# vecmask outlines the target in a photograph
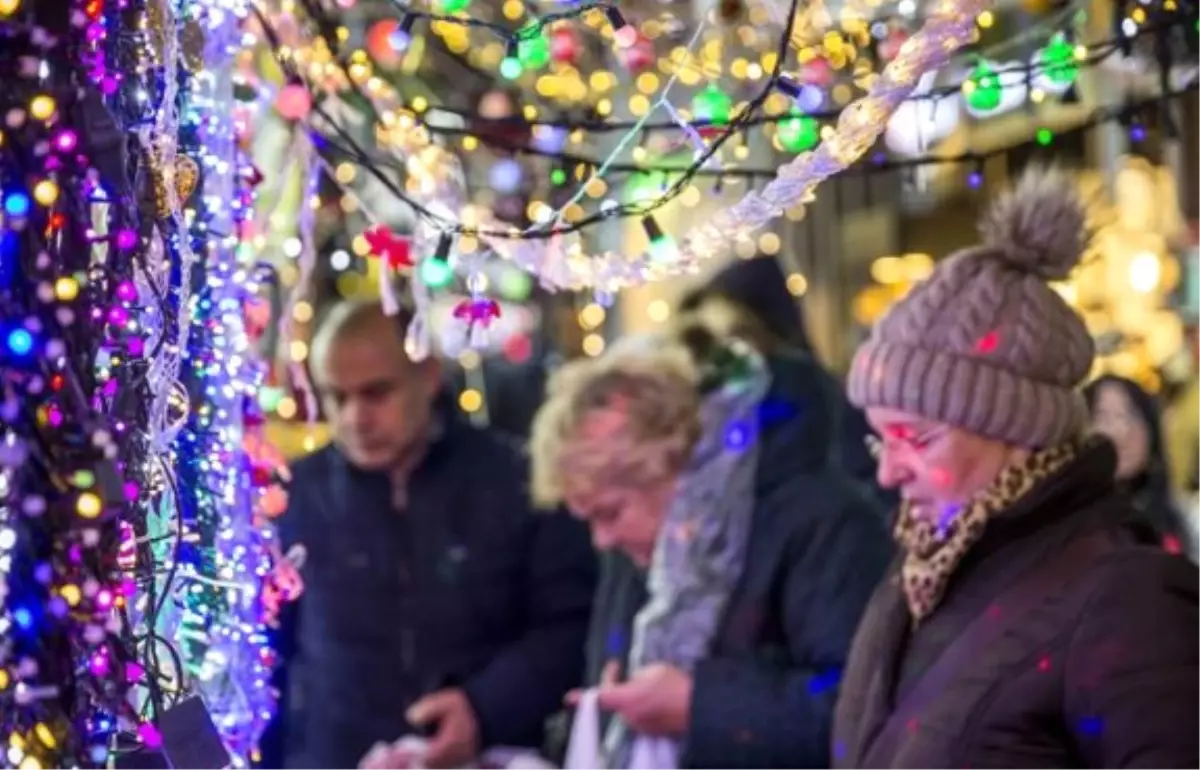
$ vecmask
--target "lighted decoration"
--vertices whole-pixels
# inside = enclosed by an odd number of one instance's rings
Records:
[[[552,59],[559,64],[574,64],[580,54],[581,46],[578,35],[569,25],[563,25],[552,32],[550,40],[550,51]]]
[[[835,77],[835,71],[828,59],[822,56],[818,56],[804,63],[800,68],[799,77],[802,82],[822,88],[830,87]]]
[[[1058,32],[1040,49],[1035,53],[1032,62],[1035,86],[1050,94],[1061,95],[1068,91],[1077,80],[1080,58],[1086,58],[1086,48],[1072,44],[1063,32]]]
[[[1027,101],[1028,89],[1025,65],[1019,62],[994,62],[981,58],[967,75],[962,84],[963,102],[968,113],[979,118],[1003,114],[1019,107]]]
[[[652,42],[638,31],[631,24],[623,28],[633,32],[627,36],[629,40],[628,44],[618,44],[616,51],[617,58],[625,68],[632,73],[638,73],[651,67],[655,62],[657,57]]]
[[[733,104],[732,99],[715,84],[711,83],[693,98],[692,110],[696,120],[715,126],[723,126],[728,124]]]
[[[306,118],[312,109],[312,97],[307,87],[300,83],[290,83],[281,89],[276,98],[275,109],[282,117],[288,120],[298,121]]]
[[[409,240],[405,237],[394,234],[390,229],[383,225],[377,225],[365,230],[363,236],[370,248],[371,254],[385,261],[392,270],[412,266],[411,245]]]
[[[520,56],[520,44],[517,38],[509,41],[504,57],[501,62],[499,69],[500,73],[505,79],[514,80],[520,77],[524,69]]]
[[[937,97],[931,95],[937,73],[926,73],[913,93],[913,97],[903,103],[889,118],[883,140],[890,151],[906,157],[918,157],[926,154],[932,146],[946,138],[956,130],[961,122],[961,112],[960,101],[952,95]]]
[[[551,57],[551,43],[546,37],[540,25],[536,23],[525,27],[518,32],[518,44],[517,57],[524,70],[538,70],[549,64]]]
[[[436,0],[435,6],[439,13],[448,14],[456,14],[466,12],[470,5],[470,0]]]
[[[789,152],[802,152],[810,149],[818,143],[820,138],[820,124],[815,118],[805,115],[797,108],[793,108],[789,117],[777,123],[777,137],[781,146]]]

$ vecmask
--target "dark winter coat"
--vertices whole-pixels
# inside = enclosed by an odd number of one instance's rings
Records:
[[[395,511],[387,477],[355,469],[332,447],[296,463],[287,513],[280,519],[283,548],[301,542],[308,551],[302,570],[305,589],[280,637],[286,680],[276,737],[290,767],[353,768],[375,741],[394,740],[411,731],[404,713],[420,697],[448,685],[464,688],[479,722],[482,745],[540,746],[545,719],[559,708],[566,691],[578,685],[595,578],[594,557],[585,527],[566,516],[531,512],[524,489],[528,475],[521,452],[496,436],[452,419],[409,479],[407,510]]]
[[[719,271],[706,283],[684,297],[680,304],[682,310],[693,310],[709,297],[720,297],[752,315],[781,345],[788,355],[815,356],[803,314],[796,298],[788,290],[784,272],[776,257],[757,257],[749,260],[735,260]],[[785,377],[803,377],[820,382],[827,391],[824,402],[832,414],[829,436],[830,446],[846,474],[863,484],[885,509],[890,510],[900,501],[893,492],[878,488],[875,482],[876,464],[865,445],[870,429],[863,413],[848,402],[841,385],[833,375],[821,365],[809,367],[795,367],[780,374]],[[812,386],[799,383],[800,388]]]
[[[761,409],[762,433],[753,520],[745,568],[708,658],[695,669],[690,725],[680,759],[683,767],[710,768],[828,767],[828,735],[837,687],[849,644],[863,607],[887,563],[891,551],[880,512],[871,497],[828,460],[830,418],[817,377],[777,377]],[[622,555],[606,554],[588,644],[589,682],[596,683],[607,660],[627,660],[633,618],[647,600],[642,574]],[[815,366],[808,358],[772,363],[773,374],[788,366]]]
[[[1108,441],[1095,441],[1073,462],[1044,480],[997,518],[959,564],[937,609],[914,628],[894,567],[872,600],[857,635],[837,708],[834,755],[839,768],[905,768],[1198,767],[1199,690],[1197,569],[1186,560],[1163,552],[1128,501],[1113,489],[1115,453]]]

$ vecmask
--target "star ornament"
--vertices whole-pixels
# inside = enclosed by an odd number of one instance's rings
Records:
[[[386,261],[389,266],[394,269],[413,266],[410,241],[406,238],[395,234],[384,225],[376,225],[365,231],[362,235],[370,248],[370,253],[375,256]]]

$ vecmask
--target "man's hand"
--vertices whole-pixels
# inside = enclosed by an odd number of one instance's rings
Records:
[[[420,700],[409,709],[406,719],[415,726],[433,725],[436,731],[428,742],[423,759],[424,766],[430,768],[453,768],[466,766],[477,757],[480,749],[478,724],[468,699],[461,689],[449,689],[436,692]]]
[[[690,675],[672,666],[664,664],[652,664],[635,672],[629,680],[623,683],[603,682],[598,691],[598,705],[602,709],[620,714],[630,728],[639,733],[677,737],[686,733],[690,722],[690,706],[693,684]]]

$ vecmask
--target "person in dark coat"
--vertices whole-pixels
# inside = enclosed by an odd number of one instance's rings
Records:
[[[905,502],[894,530],[903,550],[869,605],[854,642],[836,712],[833,751],[838,768],[1064,767],[1195,767],[1200,765],[1200,616],[1196,566],[1159,548],[1133,505],[1115,486],[1116,453],[1107,438],[1086,435],[1088,416],[1079,387],[1091,368],[1095,349],[1084,322],[1046,282],[1065,278],[1086,248],[1086,218],[1071,179],[1060,173],[1034,170],[990,209],[981,228],[984,243],[949,257],[890,310],[855,356],[847,388],[879,434],[879,481],[900,489]]]
[[[864,444],[870,432],[863,413],[847,401],[841,384],[830,372],[818,363],[800,307],[787,287],[787,280],[776,257],[760,256],[747,260],[736,260],[720,270],[707,282],[684,295],[679,304],[678,312],[693,316],[722,333],[735,335],[747,340],[766,356],[782,355],[810,357],[814,365],[796,368],[795,373],[821,380],[828,393],[823,402],[834,412],[833,428],[829,438],[845,472],[871,490],[887,510],[898,504],[898,498],[888,490],[880,490],[875,483],[876,464]]]
[[[1180,514],[1173,499],[1162,434],[1161,414],[1154,398],[1133,381],[1112,375],[1105,375],[1089,383],[1084,392],[1086,396],[1094,430],[1109,437],[1117,451],[1116,482],[1154,527],[1165,548],[1176,553],[1181,552],[1189,539]]]
[[[595,545],[605,553],[588,646],[588,684],[598,688],[598,705],[613,715],[605,730],[605,766],[629,767],[631,735],[674,740],[678,767],[826,767],[833,705],[848,645],[866,600],[891,555],[882,517],[874,500],[829,459],[830,413],[811,358],[803,357],[766,362],[746,344],[719,341],[699,326],[681,331],[678,339],[621,342],[599,359],[568,364],[552,381],[547,401],[535,421],[532,442],[535,492],[550,506],[564,499],[573,513],[590,524]]]
[[[285,679],[271,764],[307,768],[354,768],[376,744],[418,734],[429,739],[423,767],[461,767],[491,746],[540,747],[545,720],[559,708],[564,694],[579,683],[595,576],[595,560],[584,527],[564,514],[532,514],[526,490],[527,467],[522,451],[489,431],[474,429],[455,417],[452,405],[438,401],[440,371],[435,361],[411,362],[403,351],[405,316],[387,317],[378,303],[342,305],[333,311],[313,342],[315,374],[336,444],[295,463],[287,511],[279,521],[283,551],[301,550],[304,589],[280,633]],[[401,767],[412,758],[389,757],[387,767]]]

